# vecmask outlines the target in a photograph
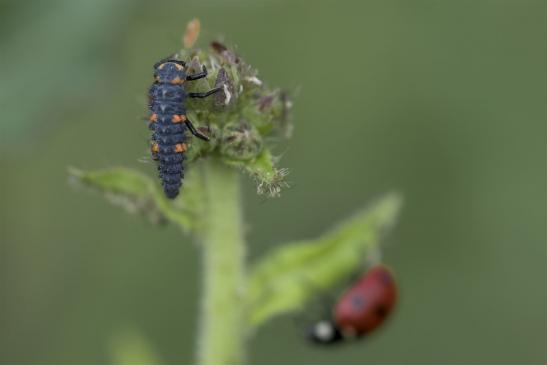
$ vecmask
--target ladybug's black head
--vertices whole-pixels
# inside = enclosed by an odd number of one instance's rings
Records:
[[[335,324],[329,321],[321,321],[316,323],[309,328],[307,335],[309,340],[314,343],[319,344],[326,345],[338,343],[344,339],[341,332]]]
[[[155,69],[154,76],[157,82],[162,83],[181,84],[185,81],[187,76],[183,62],[174,60],[166,60],[168,61],[161,62],[155,65]]]

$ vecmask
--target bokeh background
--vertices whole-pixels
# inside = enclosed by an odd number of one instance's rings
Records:
[[[218,36],[237,46],[241,55],[260,70],[262,79],[295,92],[294,109],[295,135],[290,145],[279,145],[283,166],[291,168],[292,187],[280,199],[264,201],[256,196],[251,182],[245,183],[246,213],[250,223],[251,259],[286,240],[317,236],[328,226],[385,191],[400,190],[407,199],[401,222],[387,241],[383,259],[399,273],[402,300],[394,319],[375,336],[354,345],[329,350],[313,347],[304,341],[301,327],[290,318],[280,318],[263,327],[250,344],[252,365],[297,364],[412,364],[537,365],[547,363],[547,227],[547,73],[547,4],[541,0],[358,0],[318,1],[304,0],[220,1],[38,0],[0,3],[0,364],[13,365],[112,364],[121,333],[130,333],[145,340],[165,365],[192,363],[200,281],[199,251],[188,238],[182,238],[175,227],[157,227],[109,205],[96,194],[75,190],[67,184],[67,166],[93,169],[124,164],[154,174],[154,168],[137,160],[146,154],[148,133],[141,119],[146,113],[145,94],[151,79],[151,64],[179,48],[186,22],[196,16],[202,20],[201,46]]]

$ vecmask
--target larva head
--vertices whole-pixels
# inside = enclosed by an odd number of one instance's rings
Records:
[[[156,81],[160,83],[170,83],[175,85],[184,83],[187,75],[185,70],[184,63],[180,61],[172,60],[168,60],[157,64],[156,63],[154,75]]]

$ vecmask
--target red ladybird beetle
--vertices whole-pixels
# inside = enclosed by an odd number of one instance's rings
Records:
[[[375,265],[365,273],[340,297],[335,306],[331,319],[318,322],[309,329],[308,336],[312,342],[320,344],[333,344],[342,342],[346,340],[361,337],[370,333],[383,323],[393,310],[397,300],[397,289],[393,273],[386,265]]]

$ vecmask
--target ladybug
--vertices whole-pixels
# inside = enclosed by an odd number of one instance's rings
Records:
[[[308,331],[308,337],[311,342],[324,345],[340,343],[346,340],[362,337],[372,332],[382,324],[387,319],[394,308],[397,300],[397,288],[392,271],[386,265],[375,265],[360,277],[339,299],[334,308],[331,319],[320,321],[311,326]]]
[[[200,73],[192,74],[186,74],[186,63],[171,57],[157,62],[154,66],[154,82],[149,90],[149,103],[150,117],[149,129],[153,131],[151,142],[151,150],[152,158],[158,162],[158,169],[164,192],[167,198],[173,199],[177,196],[182,185],[183,173],[183,163],[188,146],[186,142],[188,130],[193,136],[209,142],[209,137],[197,130],[186,116],[186,98],[205,98],[221,90],[220,86],[206,92],[187,92],[183,83],[204,78],[208,75],[205,65]]]

